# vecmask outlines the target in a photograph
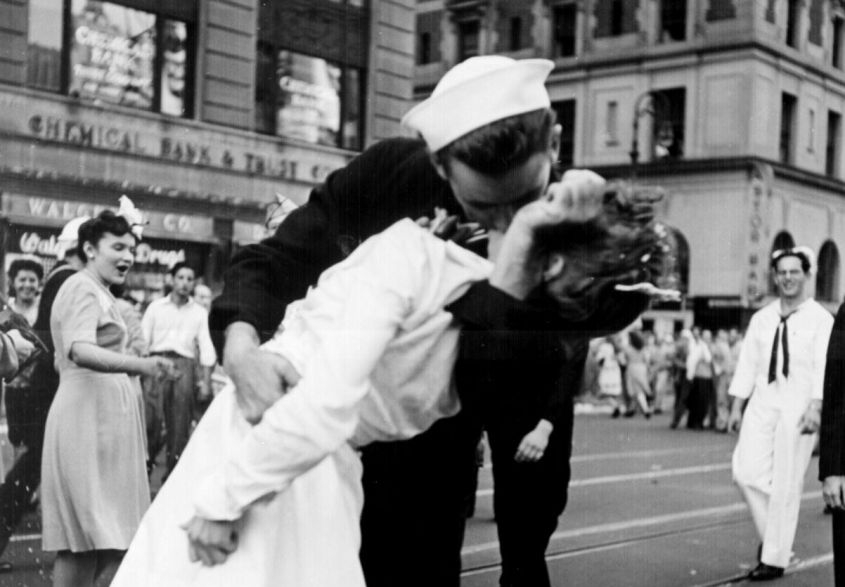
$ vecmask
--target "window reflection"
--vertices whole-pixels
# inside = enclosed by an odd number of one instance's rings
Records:
[[[163,27],[162,42],[162,68],[160,94],[161,98],[160,109],[162,113],[180,116],[185,113],[185,96],[187,52],[186,48],[187,36],[187,29],[185,23],[172,20],[166,20]]]
[[[190,65],[190,27],[186,21],[166,19],[173,7],[169,5],[160,7],[162,14],[129,8],[121,3],[96,0],[30,0],[28,16],[26,85],[36,89],[65,93],[77,98],[103,104],[113,104],[157,111],[176,116],[189,116],[191,103]],[[67,21],[64,11],[69,8]]]
[[[324,59],[284,49],[275,50],[269,44],[259,43],[256,68],[256,129],[266,133],[316,144],[339,146],[349,149],[361,149],[362,74],[360,70],[332,63]]]
[[[298,139],[318,144],[337,145],[340,128],[340,68],[331,64],[320,58],[311,57],[285,50],[278,52],[277,67],[278,88],[277,133],[281,136]]]
[[[153,70],[156,36],[154,15],[113,4],[91,0],[73,0],[71,6],[71,40],[69,93],[78,97],[115,104],[151,109],[153,104]]]

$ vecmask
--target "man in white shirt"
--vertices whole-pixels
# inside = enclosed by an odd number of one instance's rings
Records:
[[[831,314],[807,295],[805,284],[812,271],[812,253],[806,246],[774,251],[771,264],[780,297],[754,314],[749,325],[729,393],[735,398],[728,424],[731,431],[741,428],[733,459],[734,479],[749,506],[761,542],[758,566],[748,575],[751,581],[771,580],[782,576],[792,554],[792,547],[797,526],[804,475],[809,464],[820,421],[826,354],[833,322]]]
[[[141,326],[151,354],[166,356],[174,361],[180,376],[176,381],[147,380],[144,385],[147,422],[148,446],[150,461],[154,462],[161,447],[161,429],[164,424],[167,455],[167,475],[172,470],[187,443],[194,411],[197,391],[201,398],[209,398],[211,391],[211,373],[216,361],[216,354],[209,333],[207,311],[190,297],[195,284],[195,270],[184,263],[177,263],[171,270],[173,288],[170,294],[151,303],[144,314]],[[197,359],[201,367],[199,381],[197,381]]]

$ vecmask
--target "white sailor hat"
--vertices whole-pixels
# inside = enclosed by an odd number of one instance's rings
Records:
[[[71,220],[66,223],[57,239],[58,248],[56,252],[58,261],[64,259],[67,250],[76,247],[78,240],[78,235],[79,229],[86,221],[90,220],[90,216],[80,216]]]
[[[544,83],[555,64],[551,61],[544,59],[515,60],[508,57],[496,55],[487,55],[469,58],[447,72],[436,86],[431,96],[410,110],[402,119],[402,125],[421,134],[431,151],[435,152],[461,137],[483,126],[499,120],[550,106],[550,99]]]

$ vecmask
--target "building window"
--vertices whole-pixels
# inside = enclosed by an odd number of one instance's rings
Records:
[[[660,11],[661,27],[660,42],[682,41],[686,39],[687,0],[662,0]]]
[[[823,35],[825,4],[829,4],[827,0],[811,0],[808,11],[808,33],[807,38],[809,42],[819,47],[823,45]]]
[[[431,34],[427,32],[424,32],[418,35],[417,60],[417,65],[423,65],[431,63]]]
[[[463,61],[471,57],[479,55],[480,49],[480,22],[476,19],[459,23],[458,28],[458,62]]]
[[[622,34],[624,29],[624,0],[611,0],[610,27],[610,34],[613,36],[617,36]]]
[[[802,0],[788,0],[786,31],[786,42],[788,46],[798,49],[799,47],[800,13]]]
[[[833,67],[842,69],[842,50],[843,28],[843,24],[845,21],[841,16],[834,16],[832,23],[832,39],[831,58]]]
[[[618,145],[618,103],[615,101],[608,101],[607,106],[605,125],[605,142],[607,146],[613,146]]]
[[[553,49],[555,57],[567,57],[576,55],[576,5],[572,3],[554,6],[553,17]]]
[[[822,246],[819,252],[816,276],[816,289],[815,296],[817,300],[832,302],[839,300],[839,281],[840,261],[837,247],[832,241],[828,240]]]
[[[841,115],[833,111],[828,111],[826,148],[825,155],[825,171],[827,175],[837,177],[839,176],[839,164],[841,136]]]
[[[781,108],[781,122],[780,131],[779,158],[781,162],[788,164],[792,162],[792,152],[793,148],[792,141],[794,131],[795,113],[797,98],[787,93],[782,93]]]
[[[637,31],[637,12],[639,8],[639,3],[632,0],[595,0],[593,13],[595,25],[594,36],[598,38],[621,35]]]
[[[84,0],[32,0],[28,33],[26,82],[29,87],[68,94],[81,100],[132,107],[177,116],[190,116],[192,101],[191,73],[193,58],[192,21],[195,17],[195,3],[189,2],[174,6],[166,5],[155,11],[141,10],[131,7],[138,2],[128,0],[122,3]],[[68,18],[66,30],[62,31],[65,13]]]
[[[807,150],[811,153],[814,152],[815,138],[815,112],[813,109],[809,109],[808,114],[808,146]]]
[[[363,72],[359,69],[332,63],[324,59],[260,43],[258,52],[256,88],[256,125],[257,131],[316,144],[336,146],[354,150],[361,149],[362,137]]]
[[[564,169],[571,167],[574,163],[575,120],[576,101],[573,99],[554,102],[552,106],[557,116],[557,124],[561,125],[562,130],[561,135],[559,155],[559,164]]]
[[[62,0],[30,0],[29,11],[27,55],[26,83],[29,87],[56,92],[62,92],[62,40],[63,4]]]
[[[510,20],[510,51],[515,51],[522,48],[522,19],[518,17],[512,17]]]
[[[655,91],[666,99],[653,99],[656,112],[653,128],[653,150],[655,159],[678,159],[683,157],[684,153],[685,125],[685,88],[672,88]]]

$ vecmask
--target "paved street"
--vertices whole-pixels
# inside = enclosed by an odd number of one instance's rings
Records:
[[[669,430],[667,415],[647,421],[642,418],[612,420],[607,415],[580,415],[576,417],[573,475],[568,506],[547,553],[553,586],[707,586],[745,583],[741,578],[756,562],[757,540],[747,511],[731,481],[730,458],[735,436],[699,431]],[[795,551],[797,564],[776,584],[784,587],[833,585],[828,516],[824,516],[819,483],[815,482],[818,461],[814,459],[808,472]],[[499,571],[495,527],[492,517],[491,480],[489,468],[482,471],[476,516],[470,523],[464,551],[464,587],[496,586]]]
[[[555,586],[662,586],[671,587],[737,584],[754,561],[757,543],[749,516],[730,480],[729,465],[734,436],[668,429],[668,416],[612,420],[607,415],[580,415],[576,417],[573,475],[569,504],[547,554]],[[801,519],[795,548],[797,561],[785,578],[774,583],[783,587],[832,585],[831,547],[829,541],[829,519],[823,515],[819,484],[815,482],[816,466],[815,458],[808,473]],[[461,587],[495,587],[498,579],[498,554],[492,510],[490,469],[482,469],[476,515],[469,523],[464,555],[464,577]],[[37,518],[32,514],[29,526],[14,538],[5,557],[17,565],[14,574],[0,576],[0,587],[49,585],[51,558],[40,551]]]

